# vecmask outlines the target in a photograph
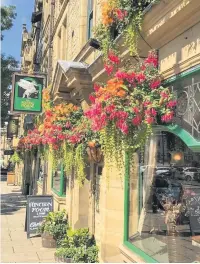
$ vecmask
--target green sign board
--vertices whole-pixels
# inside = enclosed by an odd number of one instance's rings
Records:
[[[19,112],[38,113],[42,111],[42,90],[45,84],[45,77],[43,76],[36,76],[32,75],[20,74],[15,73],[13,76],[13,81],[12,98],[11,111],[14,112]]]

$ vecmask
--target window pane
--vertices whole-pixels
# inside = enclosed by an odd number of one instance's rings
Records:
[[[93,11],[89,16],[88,30],[88,39],[92,37],[93,22]]]
[[[69,183],[68,178],[66,175],[66,172],[64,172],[63,181],[63,189],[62,194],[65,195],[66,195],[66,189]]]
[[[137,152],[134,156],[130,171],[130,192],[129,215],[129,239],[131,243],[159,262],[169,263],[174,262],[193,262],[200,259],[200,168],[200,153],[193,153],[179,138],[172,134],[167,132],[162,132],[152,137],[146,146],[144,154],[144,163]]]
[[[59,163],[56,171],[54,172],[53,173],[53,188],[58,192],[60,192],[61,176],[61,173],[62,167],[61,163]]]

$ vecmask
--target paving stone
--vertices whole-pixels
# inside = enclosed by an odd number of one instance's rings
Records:
[[[10,255],[12,254],[2,254],[1,257],[1,261],[4,262],[8,262],[23,263],[32,262],[32,263],[36,262],[37,263],[39,262],[38,255],[37,256],[36,252],[32,252],[31,254],[27,254],[21,253],[15,254],[17,253]]]
[[[54,260],[55,262],[54,257],[55,250],[53,251],[37,251],[38,256],[40,261],[49,260]]]
[[[54,256],[55,249],[43,248],[41,243],[41,237],[32,237],[29,239],[27,239],[27,235],[24,230],[26,207],[18,207],[26,203],[25,198],[18,193],[12,192],[14,190],[19,190],[19,187],[7,186],[5,182],[0,182],[2,191],[3,189],[3,194],[10,194],[14,197],[11,198],[7,195],[3,196],[4,208],[0,216],[2,221],[1,222],[1,262],[8,263],[55,263]],[[14,208],[18,209],[15,211],[12,209]],[[7,207],[9,206],[9,212]],[[7,213],[6,215],[2,213]]]

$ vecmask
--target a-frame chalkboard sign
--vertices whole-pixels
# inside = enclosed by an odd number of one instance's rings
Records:
[[[53,196],[45,195],[38,195],[34,196],[32,195],[28,195],[27,198],[26,216],[25,223],[25,230],[27,233],[27,238],[30,238],[30,234],[36,234],[39,226],[40,226],[45,216],[47,216],[48,213],[53,211]]]

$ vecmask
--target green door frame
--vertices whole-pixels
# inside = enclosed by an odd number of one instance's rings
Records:
[[[52,171],[51,187],[51,188],[55,194],[56,193],[59,197],[64,197],[67,195],[63,194],[64,182],[64,167],[62,163],[61,168],[60,183],[60,187],[59,191],[54,188],[53,183],[53,177],[55,170]]]

